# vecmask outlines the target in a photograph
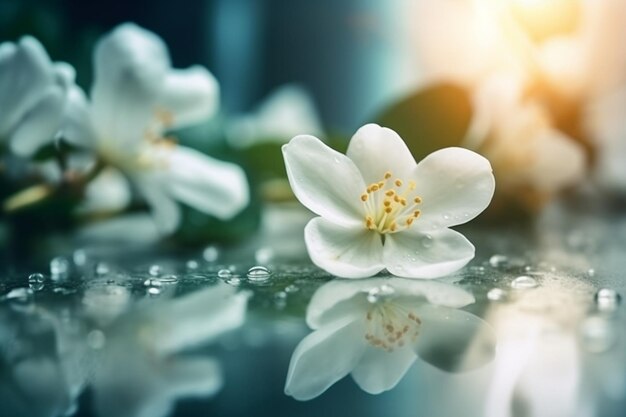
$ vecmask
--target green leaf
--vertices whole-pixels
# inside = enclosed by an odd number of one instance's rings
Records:
[[[472,106],[468,92],[461,87],[451,84],[437,84],[422,89],[387,108],[373,119],[380,125],[393,129],[404,139],[415,158],[419,160],[436,150],[447,147],[460,146],[469,126],[472,115]]]

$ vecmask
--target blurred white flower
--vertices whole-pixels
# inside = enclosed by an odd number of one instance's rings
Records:
[[[76,87],[74,85],[74,69],[66,63],[53,63],[40,43],[30,36],[25,36],[16,43],[8,42],[0,43],[0,124],[0,143],[7,141],[11,150],[18,155],[27,156],[37,151],[41,146],[54,140],[60,128],[61,118],[68,101],[68,97]]]
[[[121,171],[124,176],[107,171],[102,174],[107,176],[95,181],[87,191],[87,196],[103,192],[102,209],[111,209],[110,196],[114,196],[118,206],[123,207],[129,201],[127,176],[148,203],[161,230],[166,233],[175,230],[180,220],[179,201],[205,213],[224,219],[231,218],[246,206],[249,198],[247,181],[242,169],[236,165],[216,160],[190,148],[178,146],[172,138],[165,136],[167,130],[193,125],[215,114],[218,104],[219,87],[213,76],[204,67],[196,66],[183,70],[172,70],[166,46],[156,35],[132,24],[122,24],[99,41],[94,54],[95,78],[89,102],[83,97],[65,118],[64,137],[95,149],[103,160]],[[89,204],[98,206],[98,201],[92,200]]]
[[[493,195],[495,185],[489,161],[477,154],[462,148],[448,148],[433,153],[417,164],[402,139],[393,131],[371,123],[358,130],[351,140],[346,156],[336,152],[313,136],[298,136],[282,147],[289,180],[295,194],[302,204],[320,216],[310,221],[305,229],[305,240],[310,257],[315,264],[335,275],[348,278],[356,278],[372,276],[385,268],[394,275],[417,278],[431,278],[443,276],[464,266],[474,255],[474,247],[466,238],[449,227],[465,223],[475,217],[487,207]]]
[[[307,400],[318,396],[349,373],[364,392],[375,394],[392,389],[402,378],[418,357],[444,370],[465,370],[481,366],[492,359],[495,346],[490,327],[476,316],[458,309],[474,302],[473,296],[457,286],[433,281],[417,281],[398,278],[387,279],[376,278],[364,280],[335,280],[324,285],[315,293],[307,309],[307,323],[314,331],[300,342],[292,355],[285,388],[285,393],[299,400]],[[465,358],[463,354],[470,345],[480,339],[482,356]],[[470,362],[462,363],[466,358]]]
[[[582,162],[585,145],[594,147],[597,166],[596,173],[603,183],[626,190],[626,178],[623,161],[626,157],[626,124],[622,115],[626,109],[626,50],[620,40],[626,38],[626,3],[619,0],[596,1],[572,0],[530,1],[526,0],[424,0],[416,7],[416,27],[426,83],[451,81],[466,86],[474,95],[477,117],[484,118],[485,112],[492,124],[484,126],[481,132],[493,141],[503,140],[506,144],[501,147],[517,152],[508,139],[523,122],[514,121],[518,115],[523,119],[528,117],[527,106],[537,108],[542,120],[527,123],[538,126],[525,134],[526,140],[534,143],[535,150],[529,154],[526,182],[529,186],[551,191],[576,183],[586,168]],[[493,79],[503,76],[516,80],[520,92],[516,105],[503,108],[480,97]],[[551,175],[559,171],[558,182]]]
[[[305,89],[297,85],[288,84],[280,87],[273,91],[258,107],[253,113],[236,118],[231,123],[229,127],[229,141],[233,146],[242,148],[265,142],[285,143],[294,136],[304,133],[316,136],[323,135],[323,128],[318,114],[313,99]]]

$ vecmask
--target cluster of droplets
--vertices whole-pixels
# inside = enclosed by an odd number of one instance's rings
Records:
[[[414,194],[416,186],[415,181],[410,181],[405,185],[401,179],[397,178],[392,181],[392,173],[387,171],[381,181],[370,184],[360,198],[365,207],[365,225],[367,229],[376,231],[382,234],[393,233],[410,228],[415,220],[420,216],[421,212],[417,207],[422,201],[421,197]]]
[[[393,352],[397,348],[403,348],[407,343],[413,343],[417,338],[421,324],[421,320],[414,311],[398,303],[394,302],[394,296],[395,290],[386,284],[370,289],[367,294],[367,300],[372,306],[366,311],[366,329],[365,340],[371,345],[389,352]]]

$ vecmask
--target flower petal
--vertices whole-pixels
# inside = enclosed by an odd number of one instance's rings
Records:
[[[175,200],[163,189],[163,183],[149,174],[143,174],[133,177],[134,183],[150,207],[152,215],[157,226],[161,233],[168,234],[174,232],[180,223],[181,217],[181,212]]]
[[[354,225],[360,222],[360,218],[364,217],[360,196],[365,190],[366,186],[358,169],[348,157],[332,149],[313,136],[302,135],[294,138],[286,145],[282,147],[287,173],[293,192],[303,205],[317,214],[337,223]]]
[[[394,295],[420,302],[425,300],[432,304],[455,308],[459,308],[475,302],[474,297],[468,292],[460,287],[442,282],[434,281],[415,280],[393,277],[347,280],[337,279],[329,282],[320,287],[314,294],[309,303],[306,320],[309,327],[316,329],[347,313],[346,311],[360,309],[365,314],[366,307],[361,302],[367,303],[366,298],[367,294],[371,289],[386,285],[391,286],[394,290]]]
[[[82,204],[78,207],[80,213],[91,213],[119,211],[127,207],[131,200],[130,184],[121,172],[113,168],[105,169],[95,178],[88,184],[85,190],[85,198]]]
[[[93,126],[90,110],[90,106],[84,92],[78,86],[71,86],[67,93],[67,101],[64,109],[60,134],[63,139],[74,145],[91,148],[96,144],[97,136]]]
[[[0,137],[5,136],[24,115],[40,98],[42,91],[47,91],[47,87],[51,87],[54,82],[54,71],[51,61],[41,44],[34,38],[27,36],[21,39],[17,44],[9,43],[0,43],[0,108],[2,112],[0,119]]]
[[[160,100],[160,104],[166,112],[170,112],[172,117],[171,123],[168,127],[184,127],[199,122],[214,115],[218,108],[219,102],[219,86],[213,75],[202,66],[194,66],[184,70],[171,70],[165,80],[163,95]]]
[[[146,129],[155,116],[155,106],[163,88],[170,62],[166,47],[158,36],[133,24],[126,23],[119,26],[97,43],[94,56],[95,78],[91,96],[93,106],[94,124],[101,139],[114,143],[121,147],[137,146],[144,137]]]
[[[42,95],[39,101],[36,102],[18,123],[11,135],[10,142],[11,150],[18,155],[27,156],[34,154],[44,144],[52,142],[59,130],[65,97],[64,91],[58,87],[49,87]]]
[[[464,236],[457,232],[449,229],[438,230],[427,234],[412,228],[400,233],[388,235],[384,247],[384,262],[387,269],[394,275],[410,278],[437,278],[454,272],[466,265],[474,256],[475,251],[474,247]]]
[[[493,360],[495,356],[496,338],[493,328],[482,319],[466,311],[425,304],[417,309],[417,315],[422,320],[416,344],[416,350],[419,357],[437,368],[450,372],[457,372],[466,371],[480,367]]]
[[[369,346],[366,349],[360,362],[352,372],[352,377],[361,389],[371,394],[379,394],[395,387],[417,358],[416,354],[411,348],[407,347],[388,352],[383,349]]]
[[[365,332],[362,321],[351,316],[347,316],[312,333],[304,338],[296,348],[291,358],[284,392],[298,400],[308,400],[316,397],[350,372],[360,360],[365,348],[364,337]]]
[[[321,217],[310,220],[305,229],[305,241],[307,249],[313,263],[332,274],[345,278],[361,278],[371,276],[383,269],[382,258],[383,249],[381,239],[377,233],[367,230],[363,225],[346,227],[337,225]]]
[[[242,169],[235,164],[217,160],[192,149],[181,146],[171,149],[165,149],[162,156],[167,165],[167,169],[154,174],[162,179],[161,184],[173,198],[202,212],[213,215],[223,220],[230,219],[246,207],[249,201],[249,191],[246,177]]]
[[[391,172],[396,177],[404,179],[409,175],[417,164],[405,143],[396,132],[388,128],[381,127],[376,124],[367,124],[359,129],[352,137],[346,154],[358,168],[367,183],[378,182],[384,178],[386,172]]]
[[[419,162],[412,175],[417,185],[415,192],[422,200],[420,207],[421,215],[413,226],[422,230],[429,231],[465,223],[478,215],[489,205],[495,189],[495,181],[489,161],[476,153],[466,149],[453,147],[444,149],[434,152]]]

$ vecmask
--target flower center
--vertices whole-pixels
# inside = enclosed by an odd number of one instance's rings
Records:
[[[391,352],[395,349],[403,347],[408,343],[413,343],[417,338],[421,321],[414,311],[390,300],[385,300],[376,304],[366,312],[367,328],[365,336],[366,341],[373,346]]]
[[[416,186],[415,181],[410,181],[406,182],[398,178],[392,180],[393,174],[388,171],[380,181],[370,184],[361,196],[361,201],[363,202],[365,210],[365,225],[367,229],[375,231],[382,234],[393,233],[409,228],[422,212],[417,207],[422,201],[421,197],[414,193]]]

